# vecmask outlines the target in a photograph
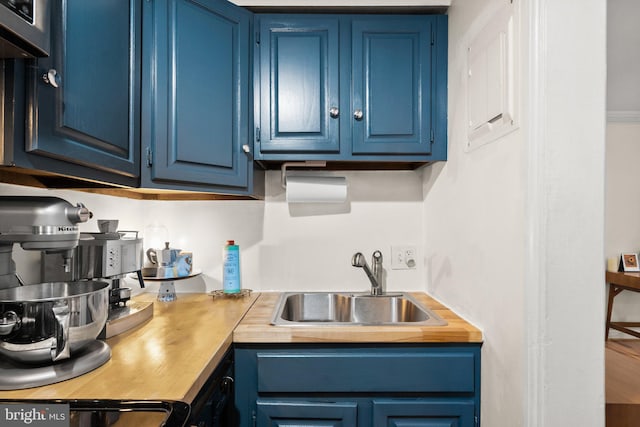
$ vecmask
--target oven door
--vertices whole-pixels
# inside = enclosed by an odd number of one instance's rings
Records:
[[[143,427],[150,426],[182,427],[186,425],[190,412],[189,405],[183,402],[167,401],[128,401],[106,400],[30,400],[26,401],[10,400],[2,400],[0,404],[4,407],[15,405],[15,410],[6,411],[10,413],[21,413],[28,414],[32,412],[41,411],[43,406],[53,405],[64,410],[56,413],[57,424],[45,424],[50,425],[76,427],[124,427],[128,426]],[[40,425],[35,422],[31,425]]]

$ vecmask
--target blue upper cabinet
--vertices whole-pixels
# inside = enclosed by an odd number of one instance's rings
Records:
[[[263,17],[260,27],[258,56],[260,64],[272,64],[260,68],[258,83],[262,89],[258,102],[261,114],[259,132],[261,152],[266,153],[308,152],[339,153],[339,65],[338,35],[339,21],[336,17],[316,17],[311,15],[292,19],[284,19],[280,17]]]
[[[142,187],[213,191],[222,193],[247,194],[251,192],[252,165],[251,144],[249,137],[250,111],[250,40],[252,21],[251,13],[226,1],[218,0],[168,0],[146,2],[144,13],[142,96],[142,146],[144,155],[142,171]]]
[[[256,115],[260,117],[256,135],[256,158],[267,161],[302,160],[340,160],[344,161],[425,162],[446,159],[447,137],[447,17],[443,15],[257,15],[259,34],[256,61]]]
[[[433,20],[420,17],[407,17],[397,18],[392,17],[354,20],[352,26],[353,61],[352,65],[353,105],[353,154],[407,154],[430,155],[432,150],[431,131],[432,127],[431,84],[433,71],[431,65],[432,61],[431,42],[434,26]]]
[[[31,61],[27,64],[26,141],[24,147],[16,147],[16,165],[85,178],[135,186],[139,181],[140,160],[139,129],[139,96],[141,1],[137,0],[115,2],[108,0],[87,1],[83,0],[64,0],[52,2],[52,34],[51,57]]]

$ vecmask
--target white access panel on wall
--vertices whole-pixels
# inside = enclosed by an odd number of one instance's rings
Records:
[[[517,128],[515,59],[514,52],[514,39],[515,33],[512,7],[507,7],[500,13],[493,17],[485,27],[471,40],[467,49],[467,64],[468,68],[467,89],[468,135],[467,149],[471,149],[497,139]]]

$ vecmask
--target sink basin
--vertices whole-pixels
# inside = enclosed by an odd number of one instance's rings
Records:
[[[276,306],[272,319],[272,324],[280,326],[313,326],[324,325],[328,326],[351,325],[409,325],[432,326],[443,326],[448,323],[425,307],[410,295],[405,293],[396,293],[379,296],[372,296],[368,294],[329,292],[318,292],[298,293],[284,293]]]

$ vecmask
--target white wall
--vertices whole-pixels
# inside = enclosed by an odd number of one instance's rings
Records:
[[[607,63],[608,67],[607,88],[607,108],[610,112],[619,116],[634,116],[637,120],[640,114],[640,51],[636,48],[640,43],[640,33],[637,29],[637,23],[640,16],[640,3],[636,0],[607,0]]]
[[[640,252],[640,198],[637,190],[633,190],[640,182],[640,169],[637,164],[640,157],[640,123],[634,122],[623,123],[611,122],[607,125],[606,163],[606,194],[605,257],[619,257],[622,252]],[[624,292],[616,298],[612,315],[612,319],[620,321],[637,321],[640,302],[640,294],[631,292]],[[610,338],[631,338],[631,336],[615,331],[610,331]]]
[[[499,140],[466,152],[467,118],[466,82],[467,78],[466,57],[468,44],[490,18],[508,2],[497,0],[472,1],[455,1],[449,11],[449,138],[448,161],[424,169],[424,212],[428,291],[481,328],[485,339],[482,352],[482,425],[512,427],[523,425],[523,404],[525,359],[524,326],[524,216],[523,133],[518,130]]]
[[[640,252],[640,198],[638,194],[640,190],[633,188],[638,186],[640,182],[640,168],[637,163],[640,158],[640,123],[621,123],[611,122],[607,124],[606,163],[606,223],[605,232],[606,238],[605,255],[609,257],[618,256],[623,252]]]
[[[81,226],[81,231],[97,231],[96,219],[120,219],[120,230],[137,230],[144,232],[148,225],[161,224],[168,228],[171,246],[194,252],[194,267],[203,273],[200,277],[176,282],[177,292],[209,291],[221,288],[222,247],[227,239],[234,239],[240,245],[243,287],[256,290],[337,290],[365,291],[371,286],[363,271],[350,266],[352,254],[361,250],[369,260],[373,250],[381,249],[385,260],[388,290],[425,290],[423,265],[418,265],[415,270],[390,270],[390,248],[392,244],[415,245],[420,254],[422,250],[421,183],[420,173],[414,171],[346,172],[349,188],[348,203],[333,205],[288,205],[285,201],[278,171],[269,171],[267,175],[266,201],[143,201],[71,191],[55,191],[0,184],[0,195],[56,195],[72,203],[83,202],[94,214],[94,219]],[[18,272],[30,283],[38,282],[38,255],[20,250],[16,245]],[[147,283],[153,292],[158,284]],[[136,281],[129,281],[134,288]]]
[[[604,422],[604,366],[603,347],[604,313],[603,259],[605,68],[605,2],[594,1],[523,0],[512,3],[520,10],[521,36],[518,48],[521,59],[521,128],[499,140],[469,152],[465,151],[467,122],[465,50],[469,40],[498,11],[512,6],[507,0],[454,1],[450,11],[449,78],[449,161],[424,170],[425,253],[428,291],[483,329],[485,338],[482,355],[482,425],[494,427],[537,426],[602,426]]]
[[[604,196],[606,53],[606,2],[601,0],[568,0],[560,2],[552,0],[531,1],[528,19],[530,28],[529,53],[527,162],[528,207],[526,304],[527,308],[527,422],[534,425],[566,425],[601,426],[604,422],[604,270]]]

